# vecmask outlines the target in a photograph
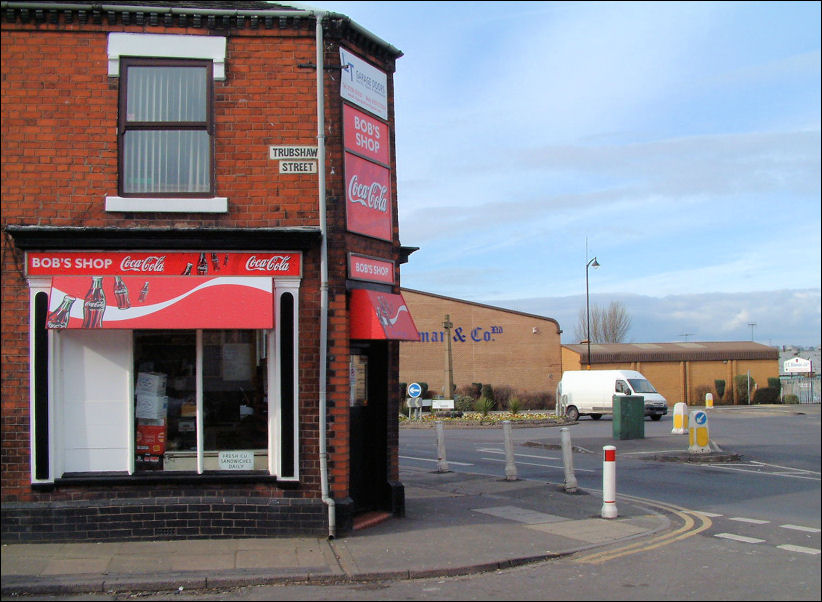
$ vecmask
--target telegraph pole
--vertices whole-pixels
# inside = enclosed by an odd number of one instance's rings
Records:
[[[447,399],[453,399],[453,371],[452,350],[451,329],[453,328],[453,324],[450,320],[450,315],[446,313],[443,325],[446,335],[447,346],[446,369],[447,391],[445,397]]]

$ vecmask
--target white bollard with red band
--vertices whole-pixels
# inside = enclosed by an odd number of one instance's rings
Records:
[[[618,514],[616,504],[615,466],[616,450],[615,446],[603,446],[603,503],[601,511],[601,517],[607,519],[617,518]]]

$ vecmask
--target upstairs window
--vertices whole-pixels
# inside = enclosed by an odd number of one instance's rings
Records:
[[[146,197],[209,197],[214,195],[213,137],[214,133],[213,105],[212,61],[138,58],[122,58],[120,78],[119,137],[120,165],[120,195]]]

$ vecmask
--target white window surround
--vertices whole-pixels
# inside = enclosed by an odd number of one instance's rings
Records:
[[[221,36],[203,36],[158,34],[108,33],[108,77],[120,77],[120,57],[127,56],[165,58],[185,58],[213,60],[213,80],[225,80],[226,38]],[[105,211],[110,212],[185,213],[228,213],[228,199],[224,197],[200,198],[171,198],[106,196]]]
[[[226,37],[214,36],[157,34],[108,33],[108,76],[113,77],[120,77],[120,56],[167,58],[187,58],[213,60],[213,80],[225,80]]]
[[[283,366],[279,363],[281,328],[276,327],[268,331],[266,355],[267,359],[269,412],[268,473],[281,481],[300,482],[300,465],[299,394],[300,389],[299,352],[300,343],[299,308],[301,277],[274,277],[275,303],[275,324],[282,324],[280,312],[282,296],[287,293],[293,297],[292,316],[293,362],[290,368],[293,372],[293,421],[291,425],[281,425],[281,382]],[[49,484],[62,477],[65,469],[65,445],[71,434],[65,432],[65,391],[62,367],[65,359],[59,339],[62,332],[50,329],[48,335],[48,454],[49,458],[48,477],[38,479],[36,473],[36,460],[35,353],[29,354],[29,387],[31,484]],[[28,278],[30,310],[29,323],[29,347],[35,349],[35,296],[40,293],[48,295],[51,291],[52,277],[33,276]],[[134,434],[133,389],[129,388],[126,396],[129,405],[120,432],[128,442],[127,463],[121,462],[120,469],[129,474],[134,474],[134,441],[128,434]],[[293,466],[285,468],[278,443],[283,437],[283,428],[293,428]],[[202,438],[198,442],[198,473],[205,469],[202,457],[203,443]],[[200,364],[197,371],[202,375],[202,330],[198,330],[198,350]],[[101,336],[106,334],[131,336],[131,331],[92,332]],[[198,394],[199,415],[202,419],[202,390]],[[127,347],[129,356],[133,351],[126,342],[116,346],[123,350]],[[198,435],[202,437],[202,422],[198,427]],[[123,364],[133,367],[133,358]],[[281,476],[283,472],[291,472],[293,476]],[[129,377],[129,382],[133,382],[133,372]]]
[[[228,197],[197,198],[131,197],[107,196],[105,210],[109,212],[148,212],[157,213],[161,212],[172,213],[176,212],[195,213],[226,213],[228,209]]]

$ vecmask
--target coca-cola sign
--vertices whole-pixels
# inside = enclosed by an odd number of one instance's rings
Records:
[[[378,164],[370,162],[350,153],[345,153],[346,199],[346,215],[347,227],[349,231],[385,240],[392,241],[393,227],[392,196],[390,170]]]
[[[290,257],[286,255],[277,255],[265,257],[258,257],[255,255],[248,258],[246,262],[245,269],[250,272],[256,271],[280,273],[287,273],[289,270],[289,263]]]
[[[64,275],[79,276],[127,276],[132,275],[159,276],[197,275],[202,276],[301,276],[301,252],[231,252],[221,251],[161,252],[115,252],[53,251],[53,252],[27,252],[26,266],[28,276],[60,276]]]
[[[132,258],[130,255],[123,258],[120,263],[120,271],[125,272],[152,273],[162,273],[164,270],[165,260],[165,256],[150,256],[138,258]]]

